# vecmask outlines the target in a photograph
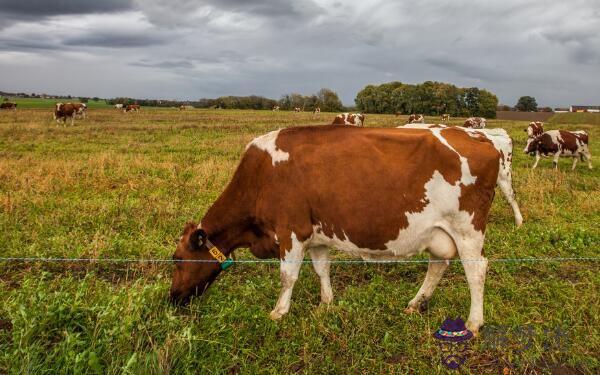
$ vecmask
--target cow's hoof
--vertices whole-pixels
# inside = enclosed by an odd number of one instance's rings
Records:
[[[408,307],[404,309],[404,313],[409,314],[418,313],[420,312],[418,308],[413,306],[408,306]]]
[[[323,295],[325,296],[321,296],[321,303],[326,304],[331,304],[333,301],[333,295]]]
[[[474,337],[478,337],[479,335],[479,330],[482,324],[477,323],[473,323],[469,321],[468,320],[465,324],[465,325],[468,330],[472,332]]]
[[[274,311],[271,311],[270,315],[269,315],[272,320],[279,320],[285,315],[276,310],[272,310]]]

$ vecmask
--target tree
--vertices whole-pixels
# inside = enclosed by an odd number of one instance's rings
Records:
[[[524,96],[520,97],[515,107],[517,111],[537,111],[537,103],[535,98],[530,96]]]
[[[316,96],[318,105],[320,106],[322,111],[329,112],[335,112],[343,110],[343,105],[336,92],[327,88],[323,88],[317,92]]]

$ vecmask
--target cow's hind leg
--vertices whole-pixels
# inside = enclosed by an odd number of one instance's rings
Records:
[[[310,249],[309,251],[313,262],[314,269],[320,279],[321,289],[321,299],[322,303],[330,304],[333,300],[333,293],[330,278],[330,270],[329,249],[324,246],[319,246]]]
[[[573,161],[572,168],[570,169],[575,170],[578,159],[578,157],[576,156],[574,158],[573,156]]]
[[[519,207],[515,197],[515,193],[512,186],[512,177],[510,173],[505,173],[501,170],[499,174],[498,185],[505,198],[510,205],[513,211],[516,226],[521,226],[523,222],[523,218]]]
[[[591,154],[589,151],[585,151],[581,153],[582,157],[583,155],[587,161],[589,170],[590,169],[592,169],[591,158]]]
[[[296,237],[295,234],[292,234],[291,249],[285,254],[285,258],[281,260],[280,268],[281,284],[281,290],[279,298],[275,307],[270,314],[271,319],[278,320],[289,311],[292,293],[294,285],[297,280],[304,256],[304,243],[300,242]]]
[[[458,245],[458,250],[465,272],[470,292],[471,301],[470,312],[466,325],[467,328],[477,335],[480,327],[484,324],[483,310],[484,290],[485,280],[488,262],[482,253],[483,239],[483,235],[481,240],[463,238]]]
[[[428,247],[430,254],[430,260],[428,266],[428,270],[424,282],[414,298],[409,302],[407,307],[404,311],[407,313],[419,312],[425,310],[428,302],[431,297],[449,264],[448,260],[456,256],[456,247],[451,237],[442,229],[436,228],[432,236],[432,239]]]
[[[535,169],[537,166],[541,158],[540,153],[538,152],[536,152],[534,165],[533,165],[532,169]]]

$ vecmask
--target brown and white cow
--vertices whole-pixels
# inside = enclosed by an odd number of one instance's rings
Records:
[[[114,108],[117,109],[123,109],[123,105],[124,106],[122,103],[118,103],[114,105]]]
[[[299,107],[295,107],[294,110],[294,112],[300,112],[303,110]]]
[[[544,133],[543,122],[531,122],[530,123],[525,131],[527,132],[528,138],[535,138],[543,134]]]
[[[468,117],[464,123],[463,127],[469,128],[480,129],[484,129],[486,126],[486,119],[481,117],[470,117],[469,119]]]
[[[419,123],[424,123],[424,116],[421,114],[411,114],[408,119],[408,124]]]
[[[526,146],[524,152],[530,154],[535,153],[535,162],[532,169],[536,168],[541,157],[553,157],[554,168],[558,168],[558,162],[560,157],[573,157],[572,171],[574,170],[579,157],[583,162],[586,158],[588,164],[588,168],[592,170],[591,157],[588,144],[589,140],[588,135],[585,131],[550,130],[543,133],[539,136],[535,138],[529,138]]]
[[[75,111],[75,116],[78,117],[85,119],[86,118],[87,110],[87,104],[83,103],[72,103],[75,108],[76,112]]]
[[[360,127],[364,126],[365,115],[358,113],[344,113],[336,116],[333,121],[331,125],[350,125]]]
[[[140,105],[136,104],[130,104],[132,105],[127,105],[123,110],[124,113],[131,112],[139,112],[140,108]]]
[[[305,251],[311,255],[314,268],[321,280],[321,302],[332,303],[333,295],[329,274],[329,248],[333,247],[366,260],[389,260],[406,258],[426,251],[430,254],[429,268],[423,284],[404,312],[417,312],[432,295],[451,259],[458,256],[462,261],[471,295],[471,305],[467,328],[476,333],[483,323],[483,300],[487,261],[482,252],[488,216],[494,195],[500,155],[488,139],[472,136],[460,129],[446,128],[435,132],[429,129],[362,128],[339,126],[313,126],[290,128],[271,132],[255,139],[249,144],[229,184],[206,213],[199,224],[187,224],[173,256],[176,263],[170,293],[171,301],[186,304],[192,296],[204,293],[230,261],[225,260],[236,248],[247,247],[258,258],[280,258],[281,294],[270,316],[278,320],[289,311],[293,287],[298,278]]]
[[[73,127],[76,114],[78,110],[76,105],[72,103],[55,103],[54,118],[57,123],[57,127],[60,122],[60,120],[64,120],[63,121],[64,126],[66,126],[67,119],[69,118]]]
[[[314,112],[313,110],[313,114],[317,115],[320,114],[321,110],[320,107],[315,107]]]
[[[281,108],[277,105],[275,105],[274,107],[273,105],[272,111],[279,111],[280,109]]]
[[[16,110],[17,106],[17,103],[11,102],[4,102],[0,103],[0,109],[5,110]]]
[[[179,110],[181,111],[185,111],[187,109],[185,105],[180,105]]]
[[[499,171],[497,181],[497,185],[500,189],[505,199],[509,204],[513,211],[516,226],[521,226],[523,222],[523,218],[518,205],[512,183],[512,167],[513,145],[512,139],[505,130],[500,128],[492,129],[475,129],[460,127],[452,127],[455,129],[459,129],[474,137],[485,138],[489,140],[500,154],[499,165]],[[432,132],[438,132],[440,129],[449,128],[449,126],[442,124],[408,124],[397,128],[428,129],[436,129]]]
[[[450,118],[450,114],[442,114],[441,119],[442,122],[445,123],[449,122]]]

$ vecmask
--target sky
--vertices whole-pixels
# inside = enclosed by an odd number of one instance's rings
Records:
[[[313,94],[323,87],[334,89],[346,105],[352,105],[357,92],[366,85],[394,81],[418,83],[428,80],[447,82],[462,87],[480,87],[495,93],[503,104],[514,105],[520,96],[531,95],[543,106],[600,105],[600,0],[545,1],[495,0],[406,1],[402,0],[360,1],[298,0],[0,0],[0,91],[69,94],[77,96],[156,98],[187,100],[226,95],[260,95],[277,99],[288,93]]]

